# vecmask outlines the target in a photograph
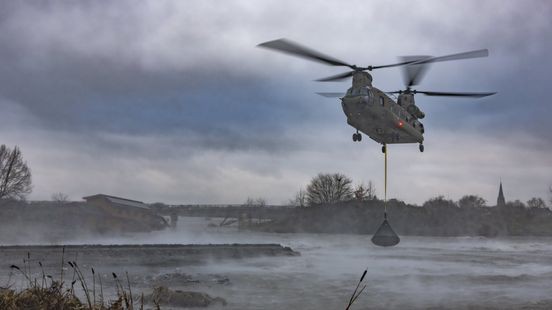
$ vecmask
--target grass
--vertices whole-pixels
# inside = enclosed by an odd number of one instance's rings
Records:
[[[63,271],[65,265],[64,258],[65,249],[63,249],[60,277],[57,281],[50,275],[45,274],[42,263],[37,262],[41,272],[39,278],[32,278],[31,273],[30,253],[26,254],[28,258],[23,260],[23,266],[11,265],[10,281],[6,287],[0,287],[0,309],[5,310],[35,309],[40,310],[132,310],[137,309],[144,310],[144,298],[143,293],[135,300],[132,293],[128,273],[126,273],[125,286],[116,274],[112,273],[116,285],[117,293],[115,300],[104,301],[102,278],[96,274],[95,270],[91,267],[92,283],[87,282],[83,273],[76,261],[65,262],[73,270],[72,281],[65,283]],[[22,277],[25,283],[24,288],[16,290],[11,287],[11,278],[14,273]],[[80,288],[85,298],[79,298],[76,293],[76,288]],[[154,302],[155,308],[159,310],[159,305]]]
[[[352,295],[349,300],[348,304],[345,310],[349,310],[355,302],[365,289],[367,285],[363,285],[359,292],[359,288],[363,281],[367,273],[367,269],[366,271],[365,269]]]

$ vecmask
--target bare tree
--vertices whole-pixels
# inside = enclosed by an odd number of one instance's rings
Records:
[[[527,207],[530,208],[546,208],[546,206],[545,201],[541,198],[534,197],[527,201]]]
[[[433,209],[437,208],[450,207],[457,207],[458,205],[453,201],[449,199],[447,199],[442,195],[438,195],[438,196],[428,199],[425,203],[424,201],[423,207]]]
[[[342,174],[337,173],[331,174],[323,174],[321,173],[314,177],[307,187],[307,201],[309,205],[312,205],[328,203],[333,203],[350,200],[353,198],[352,182],[350,178]]]
[[[53,201],[62,204],[67,203],[69,199],[68,195],[61,192],[57,192],[57,193],[52,194],[51,199]]]
[[[243,205],[244,206],[249,207],[253,207],[255,204],[255,202],[253,198],[249,197],[248,197]]]
[[[260,197],[255,199],[248,197],[243,205],[243,206],[252,207],[262,207],[266,206],[266,201],[265,199]]]
[[[486,204],[486,200],[481,197],[474,195],[464,195],[458,202],[458,206],[461,208],[469,208],[484,207]]]
[[[255,206],[260,207],[265,207],[267,203],[266,204],[266,199],[265,199],[261,197],[260,197],[256,199],[255,200],[254,202]]]
[[[526,207],[526,206],[523,202],[519,200],[514,200],[516,201],[511,201],[506,203],[506,206],[513,209],[525,209]]]
[[[12,151],[4,145],[0,145],[0,198],[23,199],[32,191],[31,178],[31,173],[26,162],[23,161],[22,154],[18,147],[16,145]]]
[[[301,189],[300,189],[296,194],[294,198],[289,201],[289,204],[292,206],[299,207],[303,207],[307,206],[307,193],[305,190]]]
[[[363,201],[372,200],[376,199],[375,190],[375,188],[372,182],[373,181],[369,181],[367,186],[364,183],[358,184],[353,193],[356,200]]]

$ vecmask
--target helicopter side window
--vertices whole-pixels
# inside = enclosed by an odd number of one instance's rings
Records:
[[[379,98],[380,105],[383,106],[384,106],[384,102],[385,104],[384,99],[381,95]]]

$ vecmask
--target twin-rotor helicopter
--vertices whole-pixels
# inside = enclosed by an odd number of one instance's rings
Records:
[[[473,97],[478,98],[492,95],[496,92],[477,93],[421,91],[410,88],[419,84],[430,63],[473,58],[488,57],[488,49],[478,50],[437,57],[429,56],[402,56],[400,62],[386,65],[359,67],[326,55],[286,39],[280,39],[259,44],[258,46],[301,57],[333,66],[342,66],[350,68],[350,71],[317,80],[318,81],[340,81],[352,77],[352,87],[348,89],[346,93],[317,93],[322,96],[340,98],[343,110],[347,118],[347,123],[357,130],[352,136],[353,141],[362,141],[361,132],[382,145],[382,152],[386,152],[386,144],[411,143],[418,143],[420,152],[424,152],[424,125],[418,120],[423,119],[425,115],[415,103],[414,98],[415,94],[423,94],[429,96]],[[390,92],[384,92],[372,86],[372,77],[367,71],[398,66],[402,66],[406,89]],[[387,95],[398,95],[396,101]]]

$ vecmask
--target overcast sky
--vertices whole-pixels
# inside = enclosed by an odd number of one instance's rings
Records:
[[[286,37],[343,60],[363,66],[393,63],[402,55],[441,55],[483,48],[491,50],[488,58],[433,64],[418,90],[444,91],[498,91],[496,96],[478,99],[431,98],[417,95],[417,103],[426,113],[425,153],[419,153],[417,145],[390,145],[389,196],[417,204],[439,194],[455,200],[466,194],[477,194],[495,204],[499,179],[502,179],[507,200],[548,197],[547,187],[552,184],[552,103],[548,94],[551,87],[552,1],[194,1],[27,1],[0,1],[0,144],[19,145],[32,171],[34,187],[30,200],[49,199],[53,192],[65,192],[73,200],[100,192],[149,202],[184,203],[242,203],[249,197],[264,197],[271,204],[283,204],[319,172],[341,172],[351,177],[356,183],[374,181],[379,195],[383,195],[383,157],[379,145],[366,137],[361,143],[354,143],[338,100],[316,96],[315,91],[345,91],[352,82],[318,83],[312,80],[345,71],[340,69],[254,47],[261,42]],[[374,85],[387,92],[403,87],[400,68],[373,71]]]

